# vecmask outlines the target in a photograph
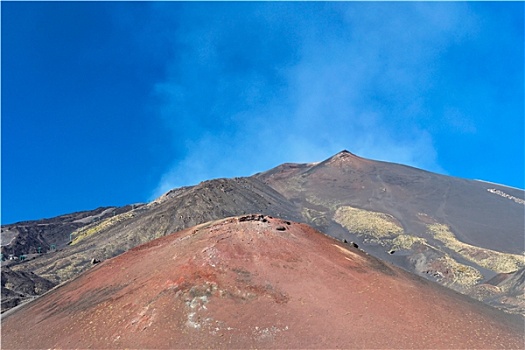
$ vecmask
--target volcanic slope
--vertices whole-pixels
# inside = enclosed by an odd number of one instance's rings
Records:
[[[2,239],[0,251],[3,257],[13,256],[18,257],[25,255],[43,253],[49,252],[60,249],[67,245],[70,239],[70,233],[80,228],[90,224],[125,212],[132,209],[135,206],[130,205],[119,208],[113,207],[102,207],[94,210],[78,212],[59,216],[54,218],[28,221],[19,222],[14,224],[2,225],[1,230],[1,237]]]
[[[326,213],[331,219],[339,207],[349,206],[365,210],[390,214],[398,220],[404,231],[416,232],[428,229],[428,223],[439,223],[453,228],[457,239],[475,246],[518,254],[524,251],[523,231],[525,219],[524,206],[525,191],[482,181],[468,180],[433,173],[403,165],[371,160],[359,157],[347,151],[343,151],[322,162],[309,164],[285,164],[255,176],[301,207]]]
[[[384,263],[351,246],[326,236],[306,225],[260,215],[248,215],[206,223],[150,242],[103,262],[71,281],[58,287],[40,298],[2,315],[2,348],[171,348],[448,348],[523,348],[523,319],[506,314],[431,282]]]
[[[45,257],[56,257],[61,250],[67,249],[70,241],[70,234],[75,231],[94,223],[105,220],[116,215],[120,215],[135,207],[130,205],[121,208],[109,207],[63,215],[54,218],[20,222],[14,224],[2,225],[1,230],[2,281],[1,306],[2,312],[27,300],[39,295],[53,287],[58,282],[55,278],[49,280],[34,273],[33,263],[25,264],[31,260],[38,259],[39,264],[46,260]]]
[[[28,238],[15,232],[36,232],[49,242],[54,242],[54,227],[60,225],[48,225],[48,223],[60,223],[62,242],[56,250],[49,250],[46,244],[43,254],[36,254],[25,261],[6,261],[1,264],[9,264],[11,276],[14,272],[24,276],[46,279],[51,286],[65,282],[90,268],[94,259],[103,260],[111,258],[139,245],[173,232],[212,220],[253,212],[260,212],[292,220],[300,220],[300,211],[290,202],[271,188],[255,178],[236,178],[232,179],[219,179],[203,182],[195,186],[178,188],[170,191],[152,202],[145,204],[131,205],[121,208],[108,208],[90,212],[44,220],[2,226],[2,242],[9,242],[5,248],[10,251],[14,247],[20,247]],[[23,284],[7,283],[5,295],[24,296],[2,304],[2,312],[24,300],[33,297],[35,293],[28,294],[23,287],[32,281],[28,280]],[[40,288],[35,294],[40,294],[48,289]],[[19,254],[27,254],[31,250],[20,250]],[[21,279],[12,277],[13,283]],[[65,245],[71,236],[72,241]]]
[[[340,229],[344,228],[346,232],[342,237],[356,242],[368,252],[376,256],[466,294],[477,295],[473,287],[489,280],[498,274],[514,273],[525,266],[524,252],[525,204],[525,191],[486,182],[462,179],[437,174],[402,165],[361,158],[347,151],[343,151],[322,162],[307,164],[284,164],[266,172],[253,175],[273,188],[301,209],[304,221],[334,237],[341,237]],[[519,309],[513,305],[508,311],[514,312]],[[506,308],[499,301],[496,306]],[[521,310],[525,307],[522,299]]]

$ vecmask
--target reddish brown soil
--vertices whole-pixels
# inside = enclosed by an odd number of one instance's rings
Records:
[[[202,225],[153,241],[98,265],[83,275],[4,317],[2,321],[2,348],[99,348],[340,348],[523,348],[523,324],[499,312],[444,288],[383,263],[348,245],[336,241],[305,225],[259,216],[244,218],[232,218]]]

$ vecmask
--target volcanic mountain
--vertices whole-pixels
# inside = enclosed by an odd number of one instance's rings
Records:
[[[372,257],[354,246],[326,236],[306,225],[262,215],[246,215],[205,223],[149,242],[97,265],[85,273],[49,292],[37,300],[5,313],[2,320],[2,349],[55,348],[352,348],[518,348],[523,346],[523,319],[500,311]]]
[[[288,163],[249,177],[206,181],[194,186],[175,189],[149,203],[116,208],[106,208],[49,219],[2,226],[2,253],[6,255],[13,251],[28,256],[24,261],[3,261],[2,294],[11,296],[2,300],[2,311],[53,286],[74,278],[91,267],[93,262],[109,259],[156,238],[212,220],[252,213],[260,213],[287,220],[306,223],[326,234],[343,241],[354,242],[367,253],[423,277],[512,313],[525,314],[525,298],[523,294],[525,205],[523,190],[481,181],[461,179],[437,174],[407,166],[361,158],[347,151],[343,151],[322,162],[305,164]],[[39,276],[38,290],[29,291],[19,286],[38,285],[33,281],[20,282],[33,276]]]
[[[485,282],[498,274],[523,274],[524,262],[525,196],[524,191],[487,182],[462,179],[437,174],[402,165],[364,159],[347,151],[343,151],[320,163],[308,164],[285,164],[255,176],[301,208],[303,219],[317,228],[335,237],[346,237],[360,243],[371,254],[457,290],[513,312],[525,313],[525,298],[523,294],[509,295],[498,287],[487,290]],[[346,235],[339,236],[339,225],[346,229]]]

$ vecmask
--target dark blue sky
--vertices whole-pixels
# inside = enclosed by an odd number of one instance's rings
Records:
[[[209,178],[251,175],[285,162],[318,162],[345,148],[364,157],[402,163],[458,177],[484,180],[524,188],[524,3],[379,3],[301,2],[287,3],[69,2],[1,2],[2,155],[2,223],[41,218],[98,207],[148,201],[173,187],[195,184]]]

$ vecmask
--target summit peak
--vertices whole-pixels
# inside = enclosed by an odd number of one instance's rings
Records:
[[[336,154],[337,155],[353,155],[352,153],[345,149],[343,149],[343,150]]]
[[[358,158],[359,157],[349,151],[345,149],[343,149],[343,150],[331,157],[332,158],[338,159],[339,158],[343,158],[354,157]]]

